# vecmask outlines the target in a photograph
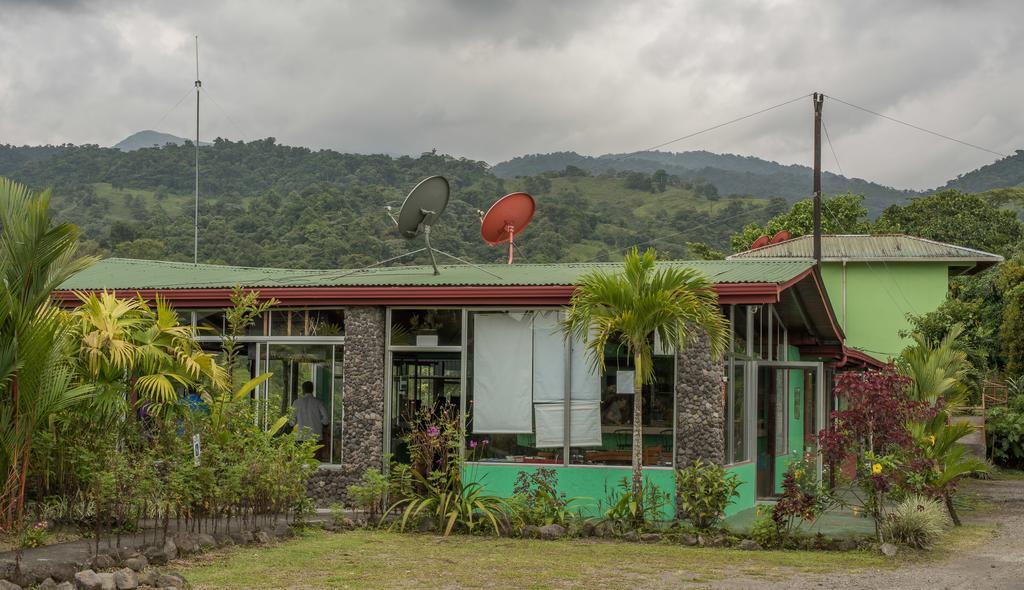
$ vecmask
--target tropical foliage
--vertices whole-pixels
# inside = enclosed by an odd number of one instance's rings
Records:
[[[683,516],[698,530],[704,531],[712,529],[720,523],[724,517],[726,509],[737,495],[740,482],[736,474],[727,472],[723,467],[697,459],[692,464],[677,470],[675,475],[676,483],[677,504]]]
[[[673,267],[659,267],[656,263],[656,253],[651,248],[642,254],[635,248],[626,254],[622,274],[597,271],[584,275],[579,279],[563,324],[567,337],[585,342],[588,358],[598,370],[604,371],[605,351],[609,344],[624,348],[626,354],[632,358],[635,372],[635,391],[639,392],[654,379],[652,354],[655,336],[670,349],[683,350],[704,338],[713,356],[720,356],[727,345],[728,326],[718,307],[717,297],[709,281],[697,271]],[[634,395],[632,451],[632,496],[639,506],[638,520],[643,521],[642,446],[642,395]]]
[[[68,318],[49,302],[50,292],[74,273],[88,266],[93,260],[76,257],[78,231],[72,224],[53,224],[49,210],[50,193],[34,194],[24,187],[0,178],[0,337],[0,443],[0,473],[4,479],[0,494],[0,529],[13,530],[19,527],[23,517],[32,448],[36,433],[55,414],[81,401],[92,388],[75,383],[75,366],[70,354],[75,342]]]
[[[956,525],[960,524],[952,498],[958,480],[968,475],[986,472],[988,468],[984,461],[970,456],[966,447],[958,442],[975,429],[966,421],[955,421],[956,416],[968,398],[968,390],[963,381],[971,369],[967,354],[956,346],[955,342],[962,332],[961,326],[954,326],[940,342],[929,341],[919,334],[914,334],[915,344],[902,352],[899,371],[911,381],[908,390],[910,398],[931,408],[931,415],[926,419],[913,421],[908,425],[921,453],[917,460],[922,462],[910,483],[920,491],[943,499],[952,520]]]

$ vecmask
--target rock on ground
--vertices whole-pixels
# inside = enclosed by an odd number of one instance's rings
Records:
[[[144,570],[149,564],[147,558],[141,555],[139,556],[133,557],[126,559],[124,563],[125,567],[137,572]]]
[[[6,580],[0,579],[0,590],[22,590],[21,586],[14,583]],[[56,586],[56,584],[53,585]]]
[[[101,586],[101,582],[97,573],[91,569],[80,571],[75,574],[75,586],[80,590],[99,590]]]
[[[538,528],[539,537],[544,540],[554,540],[562,538],[566,533],[566,529],[558,524],[551,524]]]
[[[138,578],[136,572],[129,568],[124,568],[114,573],[114,580],[117,590],[135,590],[139,585]]]

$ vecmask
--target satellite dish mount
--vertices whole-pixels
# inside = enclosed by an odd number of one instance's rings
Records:
[[[481,235],[485,242],[492,246],[508,241],[508,265],[513,263],[515,246],[514,241],[516,235],[524,230],[529,224],[535,212],[535,201],[529,194],[522,192],[509,194],[496,201],[481,219]]]
[[[442,176],[431,176],[418,183],[407,196],[396,218],[392,213],[390,206],[386,209],[388,214],[395,223],[402,237],[411,240],[422,233],[425,241],[425,247],[407,253],[384,262],[417,254],[425,250],[429,255],[434,275],[440,275],[434,252],[441,254],[462,263],[471,265],[488,274],[500,279],[501,277],[467,261],[433,247],[430,240],[432,227],[444,211],[449,201],[450,187],[448,180]]]

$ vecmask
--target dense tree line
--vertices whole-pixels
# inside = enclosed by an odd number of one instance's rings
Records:
[[[502,253],[485,245],[479,237],[479,213],[508,191],[527,190],[538,200],[538,212],[532,226],[522,235],[520,259],[530,262],[610,260],[635,243],[654,243],[668,257],[704,256],[728,248],[729,236],[745,223],[769,218],[785,209],[785,201],[741,198],[719,200],[717,188],[706,181],[684,179],[661,170],[653,173],[624,172],[595,178],[582,169],[569,166],[557,172],[511,180],[495,177],[485,163],[428,152],[416,158],[350,154],[285,146],[271,138],[250,142],[216,141],[200,150],[200,260],[211,263],[289,267],[356,267],[419,248],[399,238],[384,207],[399,207],[409,189],[426,176],[443,173],[452,183],[452,201],[435,233],[437,247],[475,262],[500,261]],[[194,156],[192,143],[124,152],[92,145],[24,147],[0,146],[0,173],[38,189],[54,187],[53,208],[57,217],[75,223],[83,228],[86,252],[135,258],[192,260]]]

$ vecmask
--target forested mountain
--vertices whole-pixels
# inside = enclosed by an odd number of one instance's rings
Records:
[[[813,169],[805,166],[784,165],[754,157],[696,151],[678,153],[651,151],[626,154],[608,154],[597,157],[585,156],[572,152],[561,152],[523,156],[495,165],[492,170],[499,177],[508,178],[541,174],[545,172],[564,170],[566,166],[573,166],[594,174],[610,172],[633,171],[652,173],[660,169],[691,182],[707,182],[713,184],[722,195],[747,195],[766,198],[779,197],[792,202],[809,197]],[[864,204],[873,216],[889,205],[907,200],[920,194],[913,191],[900,190],[857,178],[849,178],[824,171],[822,179],[823,192],[830,194],[849,192],[865,195]]]
[[[479,235],[479,211],[507,192],[526,188],[537,198],[538,210],[534,223],[522,234],[520,259],[530,262],[615,259],[625,247],[638,243],[653,243],[667,256],[697,256],[704,248],[687,249],[686,242],[703,242],[725,251],[731,234],[749,222],[765,220],[787,208],[782,199],[720,198],[713,184],[689,182],[667,173],[588,176],[571,171],[507,180],[492,175],[486,163],[431,153],[416,158],[349,154],[280,145],[272,138],[245,143],[219,139],[200,151],[200,258],[203,262],[291,267],[350,267],[368,264],[420,247],[422,242],[401,240],[383,209],[387,205],[397,206],[416,182],[429,175],[444,174],[453,184],[452,200],[434,234],[436,247],[474,261],[499,261],[503,253],[484,244]],[[39,188],[54,187],[53,206],[59,217],[79,224],[85,232],[87,250],[103,254],[143,258],[192,260],[194,156],[192,143],[126,151],[95,146],[0,147],[0,174]]]
[[[697,152],[678,154],[651,152],[636,156],[590,158],[571,153],[521,157],[491,168],[486,163],[429,152],[418,157],[350,154],[281,145],[271,138],[247,143],[218,139],[200,150],[200,258],[203,262],[282,267],[357,267],[419,248],[422,242],[401,240],[384,207],[399,206],[409,190],[427,175],[444,174],[453,184],[452,200],[435,232],[437,248],[474,261],[500,261],[503,251],[484,245],[479,235],[479,213],[505,193],[523,189],[535,196],[539,208],[533,224],[521,235],[519,259],[532,262],[609,260],[633,244],[656,246],[664,257],[708,257],[730,250],[730,237],[751,224],[761,224],[789,209],[789,202],[805,195],[796,188],[810,186],[809,170],[753,158]],[[84,228],[87,252],[138,258],[192,260],[194,147],[187,139],[184,144],[133,150],[71,145],[28,147],[0,146],[0,174],[39,189],[54,188],[52,205],[58,216]],[[872,214],[909,194],[869,183],[826,176],[825,193],[838,193],[836,182],[846,182],[852,193],[877,191],[862,202]],[[972,187],[1020,180],[1012,174],[1024,166],[1021,154],[958,178]],[[994,205],[1024,209],[1024,193],[1018,189],[1000,189],[985,195]],[[614,170],[624,162],[640,170]],[[559,165],[557,170],[529,174]]]
[[[1015,154],[957,177],[946,184],[944,188],[953,188],[967,192],[978,192],[1007,187],[1024,186],[1024,150],[1016,150]]]
[[[113,146],[115,148],[124,151],[131,151],[144,148],[155,147],[162,147],[167,144],[184,144],[187,140],[181,137],[166,133],[159,132],[151,130],[144,130],[135,133],[127,137]],[[200,143],[205,145],[205,141]]]

